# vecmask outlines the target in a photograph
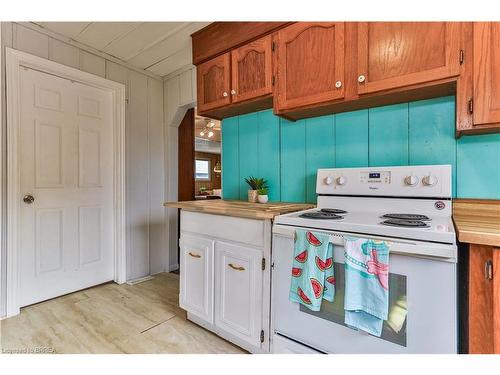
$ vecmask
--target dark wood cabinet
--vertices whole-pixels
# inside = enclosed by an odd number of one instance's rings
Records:
[[[231,73],[230,69],[231,65],[230,58],[230,54],[229,52],[212,59],[197,66],[197,96],[198,112],[202,114],[207,111],[212,109],[221,107],[230,104],[231,100],[230,95],[230,77]]]
[[[473,100],[471,108],[473,119],[473,125],[475,128],[493,126],[500,130],[500,23],[490,22],[476,22],[473,26]]]
[[[500,354],[500,275],[497,270],[500,266],[500,248],[485,245],[471,244],[469,251],[469,280],[468,285],[469,289],[468,308],[468,352],[472,354]]]
[[[282,114],[288,110],[315,105],[323,105],[344,98],[344,22],[299,22],[278,31],[276,35],[276,42],[275,61],[276,67],[275,108],[276,114]]]
[[[460,72],[460,59],[461,23],[451,22],[363,22],[358,24],[357,34],[358,84],[358,91],[360,95],[436,81],[458,76]]]
[[[272,94],[272,43],[271,36],[269,35],[231,51],[231,75],[232,79],[231,86],[231,101],[235,103]]]

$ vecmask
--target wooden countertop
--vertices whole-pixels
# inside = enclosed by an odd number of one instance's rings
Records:
[[[500,246],[500,200],[457,199],[453,201],[453,218],[459,241],[465,243],[469,243],[496,246]]]
[[[207,213],[229,216],[241,217],[255,219],[272,219],[276,216],[282,214],[312,208],[316,206],[312,204],[284,203],[273,202],[264,204],[258,203],[251,203],[242,201],[220,200],[198,200],[196,201],[166,202],[164,205],[168,207],[184,209],[188,211]]]

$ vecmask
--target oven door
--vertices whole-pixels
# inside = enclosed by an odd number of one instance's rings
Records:
[[[291,280],[291,272],[294,246],[293,239],[294,227],[279,225],[274,225],[273,230],[273,282],[272,303],[273,325],[274,333],[324,352],[353,354],[360,353],[457,353],[457,340],[456,257],[451,256],[456,253],[456,246],[452,245],[426,243],[417,241],[386,239],[390,242],[389,311],[388,319],[384,323],[381,337],[376,337],[347,327],[344,323],[344,260],[343,233],[338,232],[318,231],[333,234],[334,252],[334,266],[336,281],[336,291],[334,303],[323,301],[320,312],[314,312],[303,306],[288,299]],[[370,237],[378,239],[385,239],[380,237]]]

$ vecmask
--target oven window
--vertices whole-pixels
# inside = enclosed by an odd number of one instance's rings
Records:
[[[407,283],[406,276],[390,273],[389,278],[389,309],[388,320],[384,322],[382,332],[380,339],[388,341],[404,347],[407,346],[406,330],[407,322],[407,294],[406,296]],[[346,326],[344,322],[344,292],[345,288],[344,263],[334,263],[334,267],[336,282],[336,290],[334,302],[323,301],[319,312],[314,312],[305,307],[300,304],[300,311],[306,313]]]

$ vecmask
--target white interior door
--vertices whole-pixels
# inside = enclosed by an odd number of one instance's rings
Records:
[[[108,281],[113,280],[113,143],[112,98],[109,92],[48,74],[22,67],[20,71],[21,80],[20,97],[21,124],[18,149],[20,164],[20,191],[21,195],[19,223],[20,263],[20,307]]]

